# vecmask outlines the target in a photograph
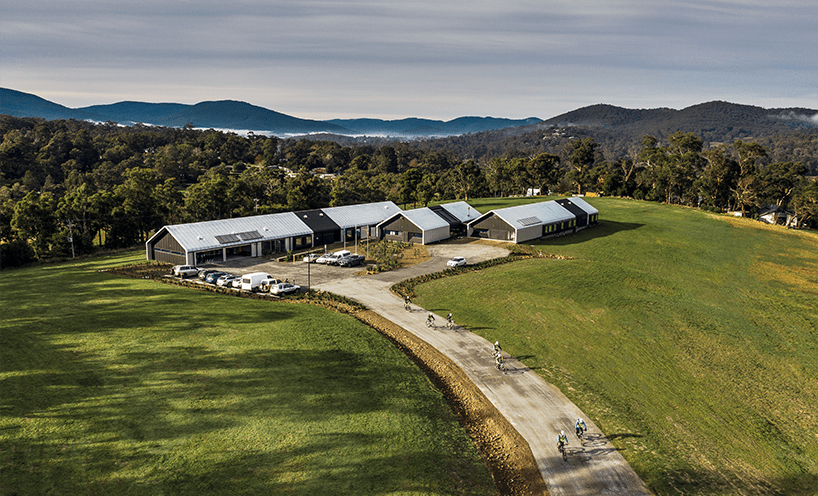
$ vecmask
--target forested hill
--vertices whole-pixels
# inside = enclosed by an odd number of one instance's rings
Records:
[[[654,109],[627,109],[610,105],[592,105],[527,126],[424,141],[420,146],[433,150],[449,150],[463,157],[476,159],[499,156],[513,152],[529,154],[540,152],[558,153],[566,148],[571,140],[591,137],[599,146],[599,150],[609,160],[632,157],[640,148],[643,137],[652,136],[664,143],[674,132],[691,133],[701,138],[707,148],[723,143],[730,144],[738,140],[757,142],[765,146],[773,159],[801,161],[814,171],[818,171],[818,110],[805,108],[771,109],[716,101],[693,106],[680,110],[664,108]]]

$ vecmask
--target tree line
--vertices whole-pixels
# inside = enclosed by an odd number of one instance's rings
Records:
[[[567,140],[557,154],[508,149],[500,156],[466,159],[450,151],[429,150],[412,143],[342,146],[336,142],[236,134],[209,130],[116,125],[2,116],[0,122],[0,245],[4,267],[39,259],[91,252],[101,245],[112,249],[142,243],[162,225],[389,200],[405,205],[428,205],[431,201],[524,195],[534,190],[563,194],[591,192],[706,208],[716,211],[738,210],[751,214],[767,203],[795,209],[803,226],[815,226],[818,183],[805,179],[805,167],[799,162],[765,162],[766,150],[759,144],[741,142],[705,150],[701,139],[692,134],[675,133],[665,143],[646,135],[637,154],[608,161],[592,138]]]

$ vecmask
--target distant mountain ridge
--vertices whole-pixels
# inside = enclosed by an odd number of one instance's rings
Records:
[[[272,133],[279,136],[324,133],[346,135],[384,135],[406,137],[450,136],[533,124],[541,121],[538,117],[518,120],[488,117],[463,117],[448,121],[414,118],[395,120],[367,119],[338,119],[321,121],[298,118],[244,102],[230,100],[201,102],[194,105],[171,103],[150,103],[130,101],[72,109],[49,101],[34,95],[10,89],[0,88],[0,114],[7,114],[19,117],[37,117],[50,120],[63,119],[89,120],[102,122],[113,121],[127,126],[139,123],[170,127],[182,127],[190,123],[195,127]]]

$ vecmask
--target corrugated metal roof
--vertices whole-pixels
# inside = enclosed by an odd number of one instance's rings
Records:
[[[165,226],[157,235],[166,230],[188,251],[203,251],[213,249],[247,244],[251,241],[242,239],[238,235],[252,232],[256,232],[262,237],[251,240],[252,242],[279,239],[290,237],[311,235],[313,231],[292,212],[272,214],[248,217],[216,220],[185,224]],[[233,238],[229,235],[234,235],[239,240],[232,242],[221,243],[217,237],[224,239]]]
[[[465,223],[477,218],[480,217],[481,213],[464,201],[442,204],[440,206],[460,220],[461,222]]]
[[[405,217],[424,231],[445,227],[449,228],[449,223],[435,213],[430,208],[425,207],[417,209],[404,211],[402,213]]]
[[[375,203],[324,208],[323,212],[331,218],[340,228],[353,228],[359,226],[374,226],[397,213],[402,211],[397,205],[390,201],[384,201]]]
[[[583,199],[578,197],[570,197],[567,198],[570,202],[574,204],[590,215],[597,214],[600,212],[595,208],[589,204]]]
[[[499,209],[490,211],[510,225],[518,227],[520,226],[537,225],[535,224],[522,224],[521,221],[531,218],[537,218],[542,225],[549,224],[553,222],[561,222],[575,219],[575,216],[569,211],[552,200],[548,201],[516,206]]]

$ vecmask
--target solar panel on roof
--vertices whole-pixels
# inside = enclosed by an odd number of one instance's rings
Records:
[[[517,220],[519,223],[524,226],[528,226],[542,223],[542,222],[538,217],[534,216],[525,218]]]
[[[261,239],[263,236],[257,231],[250,231],[246,232],[238,233],[237,236],[243,241],[249,241],[257,239]]]
[[[229,234],[225,235],[216,235],[215,237],[220,244],[224,244],[236,242],[240,241],[240,239],[237,235],[233,234]]]

